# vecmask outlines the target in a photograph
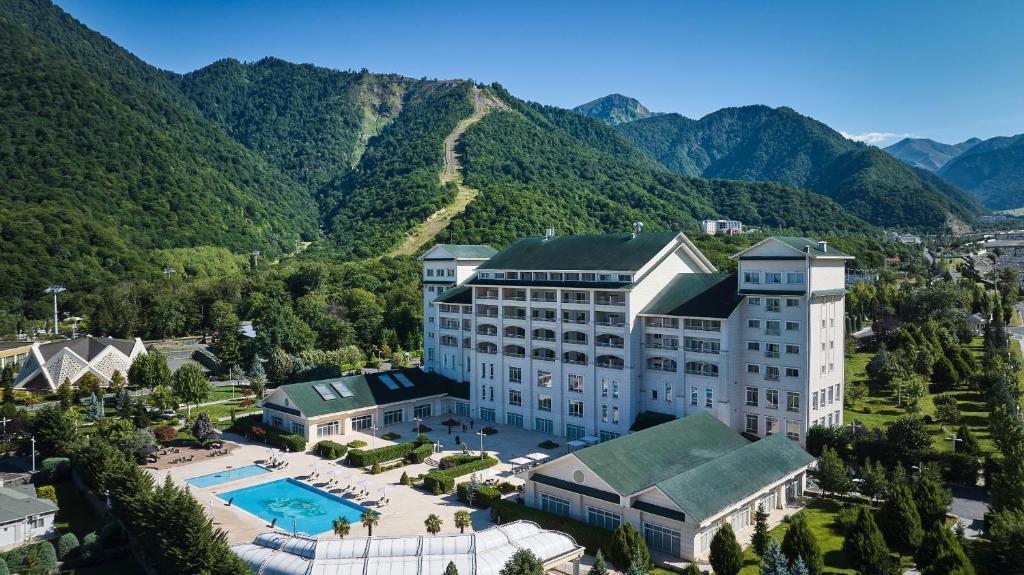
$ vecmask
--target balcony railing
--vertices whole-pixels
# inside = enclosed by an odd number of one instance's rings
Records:
[[[525,302],[526,300],[526,296],[521,296],[514,295],[510,296],[505,296],[504,298],[505,300],[516,301],[521,301]]]
[[[505,351],[503,354],[505,356],[519,358],[524,358],[526,353],[522,353]]]
[[[579,365],[587,365],[587,360],[575,359],[566,359],[565,358],[564,363]]]
[[[557,340],[553,337],[532,336],[532,340],[537,341],[555,342]]]
[[[664,342],[650,341],[645,344],[647,348],[658,349],[677,350],[680,345],[676,342],[677,343],[669,342]]]
[[[551,296],[553,297],[543,297],[533,296],[530,298],[532,302],[545,303],[557,303],[557,297]]]
[[[645,326],[650,328],[669,329],[678,329],[678,322],[674,322],[667,320],[650,319],[646,322]]]
[[[624,365],[619,363],[607,362],[597,362],[597,367],[602,368],[614,369],[619,370],[624,370]]]
[[[625,306],[625,300],[611,299],[598,299],[594,301],[596,305],[611,306]]]
[[[482,294],[476,296],[476,299],[481,300],[495,300],[499,299],[498,295],[496,294]]]
[[[651,370],[657,371],[670,372],[676,372],[677,370],[676,366],[670,366],[662,364],[648,364],[647,368]]]
[[[599,326],[618,327],[624,327],[625,325],[624,321],[620,320],[599,320],[594,323]]]
[[[518,314],[506,313],[502,315],[503,319],[520,320],[525,321],[528,317],[524,314]]]
[[[688,346],[684,349],[688,352],[700,353],[715,354],[719,354],[721,349],[708,346]]]
[[[505,332],[504,337],[508,338],[519,339],[525,339],[525,334],[511,333],[506,333]]]
[[[531,318],[533,321],[550,322],[555,322],[556,320],[554,316],[534,316]]]
[[[595,345],[598,347],[616,348],[620,349],[624,347],[623,342],[601,341],[597,341]]]
[[[564,318],[563,319],[563,323],[580,324],[587,324],[589,323],[588,319]]]

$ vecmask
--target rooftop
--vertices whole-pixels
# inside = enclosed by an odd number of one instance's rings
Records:
[[[108,347],[112,346],[119,351],[126,355],[130,355],[136,344],[136,340],[130,340],[102,337],[93,337],[87,336],[69,340],[63,340],[40,344],[39,350],[44,360],[48,360],[64,349],[68,349],[89,362]]]
[[[465,399],[469,398],[468,384],[455,381],[435,373],[427,372],[417,368],[408,368],[377,373],[339,377],[285,385],[278,388],[305,417],[312,417],[362,408],[445,394]],[[289,408],[264,401],[264,405],[272,409],[288,412]]]
[[[506,562],[518,549],[527,548],[537,555],[548,569],[582,556],[583,549],[573,538],[563,533],[545,530],[530,521],[516,521],[467,534],[435,536],[377,537],[350,537],[342,539],[313,539],[276,532],[260,534],[252,543],[234,546],[232,550],[257,573],[272,573],[276,575],[306,574],[329,575],[434,575],[443,573],[449,562],[453,562],[461,575],[497,575]]]
[[[57,505],[48,499],[36,497],[34,485],[29,484],[16,486],[0,487],[0,523],[15,521],[29,516],[57,511]]]
[[[492,247],[487,245],[461,244],[438,244],[430,249],[438,248],[442,249],[452,256],[459,259],[487,259],[495,255],[498,251]],[[424,259],[430,259],[425,256]]]
[[[472,288],[465,285],[460,285],[444,292],[433,301],[436,303],[459,304],[472,304]]]
[[[735,258],[746,259],[744,254],[755,250],[759,247],[769,242],[778,242],[794,250],[801,255],[817,258],[854,259],[852,256],[824,242],[803,237],[777,236],[773,236],[763,240],[733,256]],[[824,244],[825,250],[820,249],[819,243]],[[772,259],[770,256],[765,259]],[[759,259],[755,257],[752,259]]]
[[[660,292],[640,313],[654,315],[723,318],[729,317],[742,298],[737,294],[737,276],[733,274],[686,273],[678,275],[665,286]]]
[[[477,270],[551,270],[574,271],[636,271],[640,269],[676,238],[679,233],[665,232],[630,234],[604,234],[557,236],[550,238],[536,237],[520,239],[513,243],[480,266]]]

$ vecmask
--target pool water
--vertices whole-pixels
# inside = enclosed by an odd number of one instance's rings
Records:
[[[313,487],[293,479],[288,478],[218,494],[225,501],[233,499],[232,504],[269,522],[277,520],[276,526],[287,531],[294,529],[299,532],[314,535],[332,530],[333,521],[341,517],[347,518],[352,525],[357,525],[366,508],[346,499]]]
[[[271,472],[269,470],[258,465],[250,465],[232,469],[228,469],[210,474],[190,478],[185,481],[191,485],[203,488],[209,487],[236,480],[243,479],[260,475]]]

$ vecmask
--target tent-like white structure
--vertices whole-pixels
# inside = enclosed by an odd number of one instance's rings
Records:
[[[547,571],[572,560],[575,574],[579,572],[579,559],[585,551],[571,536],[559,532],[544,530],[533,522],[517,521],[469,534],[457,535],[319,539],[274,532],[259,534],[252,543],[233,546],[233,551],[259,575],[442,575],[449,562],[453,562],[461,575],[496,575],[511,556],[520,548],[529,549],[540,558]]]

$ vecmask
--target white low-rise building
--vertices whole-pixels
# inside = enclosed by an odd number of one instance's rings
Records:
[[[0,487],[0,551],[6,551],[38,540],[52,538],[57,534],[54,524],[54,520],[58,507],[51,500],[37,497],[33,484]]]
[[[700,414],[663,424],[574,452],[524,472],[526,505],[571,518],[611,531],[628,521],[641,533],[651,550],[689,561],[706,561],[711,541],[718,529],[728,521],[741,541],[752,533],[756,509],[763,505],[771,526],[801,506],[807,470],[814,458],[795,443],[779,435],[751,442],[708,414]]]

